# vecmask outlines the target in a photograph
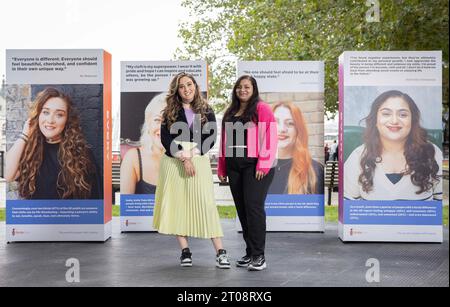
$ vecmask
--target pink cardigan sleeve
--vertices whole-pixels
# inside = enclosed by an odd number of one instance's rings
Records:
[[[274,165],[274,162],[276,158],[278,142],[278,137],[277,126],[275,118],[272,110],[270,106],[263,102],[259,102],[257,109],[258,115],[258,132],[259,136],[258,161],[256,167],[256,171],[261,171],[266,175]]]

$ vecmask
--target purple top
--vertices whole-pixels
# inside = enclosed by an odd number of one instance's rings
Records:
[[[193,122],[195,113],[194,113],[192,109],[190,109],[184,108],[184,110],[187,120],[189,127],[191,127]]]

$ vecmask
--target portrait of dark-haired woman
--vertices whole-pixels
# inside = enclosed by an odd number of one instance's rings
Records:
[[[362,120],[366,122],[363,138],[363,144],[355,149],[344,164],[344,198],[349,199],[376,200],[442,200],[442,153],[440,149],[428,140],[427,132],[421,125],[421,113],[415,102],[408,94],[392,89],[381,94],[373,101],[369,115]]]

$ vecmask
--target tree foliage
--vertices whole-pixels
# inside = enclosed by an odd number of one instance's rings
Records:
[[[227,99],[235,77],[235,60],[325,60],[325,107],[329,114],[335,114],[338,107],[338,57],[343,51],[356,50],[442,50],[444,62],[444,103],[448,104],[448,0],[442,0],[316,0],[184,0],[183,5],[189,10],[192,20],[180,24],[179,34],[184,43],[182,48],[177,50],[176,57],[180,59],[205,59],[210,65],[209,74],[210,94],[214,97]],[[378,2],[380,6],[380,22],[368,22],[366,18],[370,3]]]

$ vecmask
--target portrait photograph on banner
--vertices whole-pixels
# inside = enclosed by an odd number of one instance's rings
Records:
[[[441,122],[442,111],[441,52],[394,52],[346,52],[341,57],[342,72],[341,77],[342,110],[341,131],[342,147],[341,156],[343,175],[340,205],[340,235],[342,240],[381,241],[421,241],[440,242],[442,238],[442,180],[443,138]]]
[[[110,123],[111,94],[109,70],[110,64],[110,55],[102,50],[7,50],[7,102],[6,157],[5,178],[8,183],[6,196],[8,239],[12,241],[104,241],[111,235],[111,202],[110,171],[111,141],[105,137]]]

